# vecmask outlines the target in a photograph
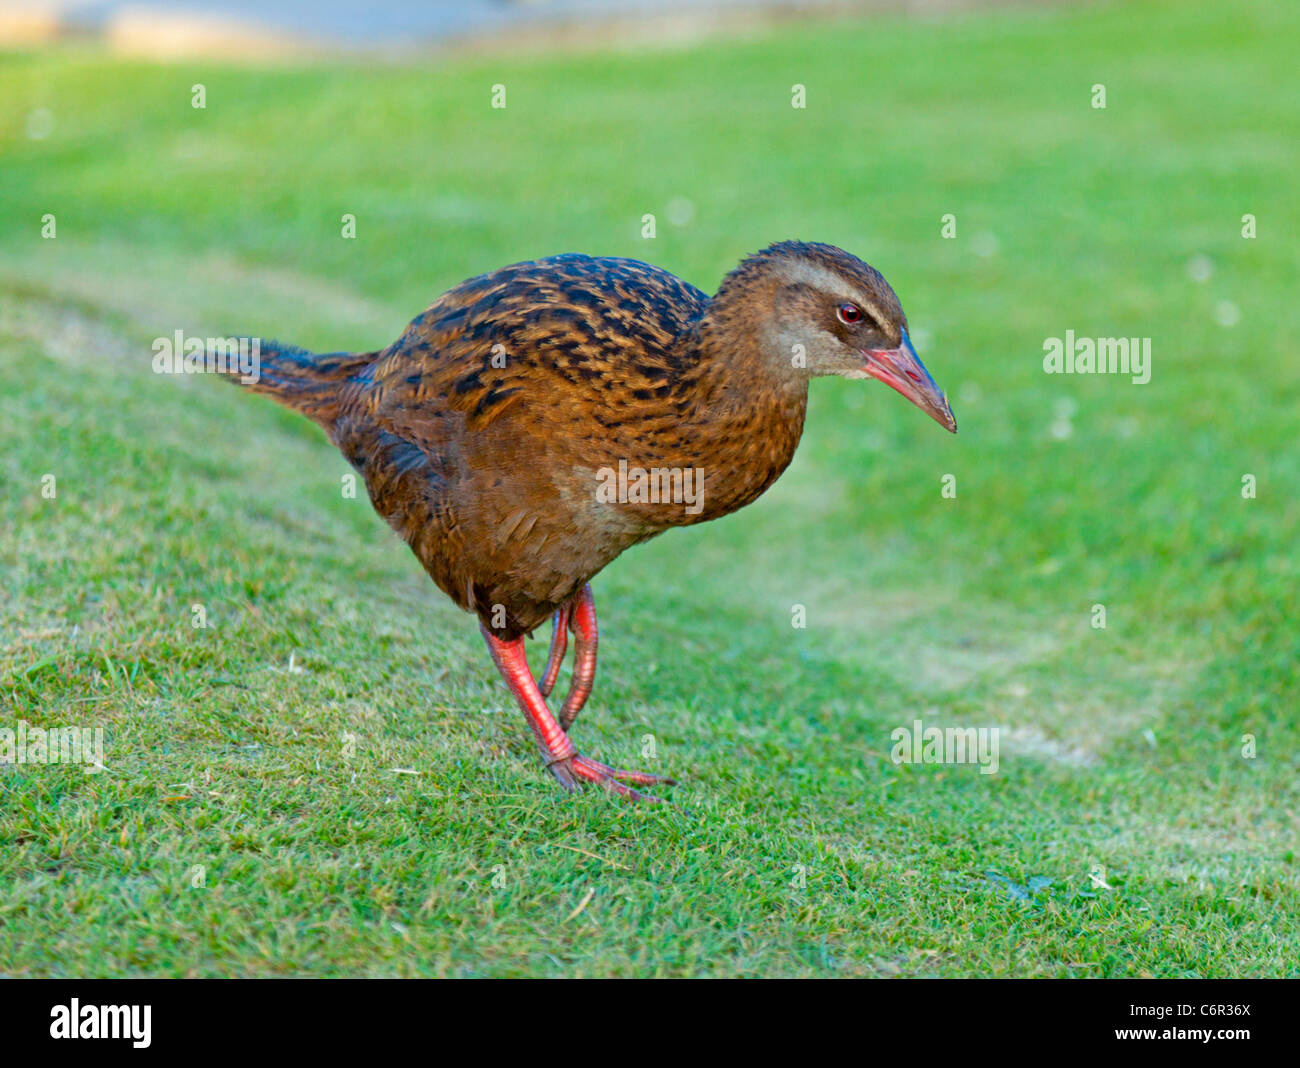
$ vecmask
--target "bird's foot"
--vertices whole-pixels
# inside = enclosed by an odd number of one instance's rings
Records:
[[[671,778],[651,773],[613,768],[599,761],[578,754],[567,734],[567,728],[590,692],[595,669],[596,631],[590,590],[587,586],[569,612],[555,615],[556,634],[563,634],[565,622],[571,623],[577,638],[577,661],[569,695],[559,720],[552,714],[527,662],[523,637],[507,640],[498,639],[485,624],[480,626],[494,661],[507,685],[520,704],[542,752],[548,768],[564,788],[575,791],[581,783],[596,784],[628,800],[656,803],[664,799],[631,788],[635,786],[677,785]],[[553,686],[563,652],[562,641],[557,650],[554,642],[543,682]]]
[[[633,789],[628,784],[639,786],[652,786],[658,784],[675,787],[676,781],[668,777],[646,772],[613,768],[597,760],[575,753],[570,756],[548,762],[548,768],[565,789],[575,791],[581,781],[596,784],[631,801],[654,803],[663,803],[665,799]]]

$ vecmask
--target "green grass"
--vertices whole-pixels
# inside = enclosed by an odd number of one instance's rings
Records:
[[[18,975],[767,975],[1268,976],[1300,973],[1297,832],[1300,486],[1299,255],[1300,90],[1294,76],[1295,5],[1254,0],[1216,9],[1171,2],[800,27],[745,41],[594,56],[440,60],[400,69],[129,64],[79,50],[0,57],[0,638],[0,723],[104,727],[107,769],[0,765],[0,972]],[[211,380],[150,374],[150,341],[175,330],[266,334],[320,349],[380,347],[447,285],[505,262],[568,250],[644,257],[708,289],[747,251],[789,237],[837,242],[879,266],[903,297],[928,366],[952,397],[962,433],[952,439],[879,384],[817,381],[802,449],[784,479],[749,510],[639,547],[598,577],[603,667],[575,740],[600,758],[678,773],[677,805],[642,809],[554,790],[469,618],[451,607],[365,502],[340,495],[344,462],[306,421]],[[915,720],[1003,728],[1000,772],[892,763],[890,731]],[[1152,382],[1044,375],[1042,343],[1065,333],[1152,337]],[[33,141],[28,116],[45,107],[52,133]],[[667,220],[678,198],[695,206],[689,223]],[[339,237],[342,213],[357,215],[357,239]],[[1188,275],[1195,256],[1213,264],[1208,282]],[[639,237],[644,212],[658,215],[658,237]],[[496,82],[507,84],[507,109],[487,106]],[[790,108],[792,84],[807,85],[808,108]],[[1257,499],[1241,498],[1242,474],[1258,477]]]

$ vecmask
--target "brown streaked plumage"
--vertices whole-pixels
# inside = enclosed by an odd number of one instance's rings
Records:
[[[466,281],[440,297],[382,352],[322,356],[263,342],[261,378],[252,387],[316,420],[364,478],[372,503],[409,545],[439,587],[463,608],[475,612],[497,665],[528,717],[550,768],[565,786],[593,780],[630,797],[645,797],[627,786],[669,781],[659,776],[615,770],[576,753],[565,732],[587,697],[595,670],[596,624],[588,581],[624,550],[665,530],[725,515],[755,500],[789,465],[802,432],[809,378],[823,374],[881,378],[953,431],[952,412],[912,350],[901,305],[883,276],[862,261],[831,245],[783,241],[749,257],[727,276],[713,298],[661,269],[638,261],[570,254],[513,265]],[[675,472],[661,484],[674,500],[610,497],[621,463],[626,470]],[[550,616],[555,620],[552,654],[540,689],[524,659],[523,638]],[[575,633],[577,661],[568,699],[558,721],[545,704],[565,651],[566,628]]]

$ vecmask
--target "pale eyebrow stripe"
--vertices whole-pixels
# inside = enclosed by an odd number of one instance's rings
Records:
[[[804,260],[782,262],[780,270],[787,279],[793,282],[806,284],[814,288],[832,293],[842,300],[857,304],[870,314],[876,326],[884,331],[886,321],[879,308],[859,291],[852,287],[836,272]]]

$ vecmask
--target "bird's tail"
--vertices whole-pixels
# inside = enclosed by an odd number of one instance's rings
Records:
[[[357,377],[376,357],[376,353],[346,353],[314,354],[300,348],[258,338],[234,338],[229,341],[235,346],[238,358],[218,366],[224,377],[255,392],[267,395],[284,405],[305,414],[328,430],[332,428],[349,385],[357,381]]]

